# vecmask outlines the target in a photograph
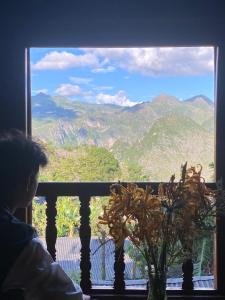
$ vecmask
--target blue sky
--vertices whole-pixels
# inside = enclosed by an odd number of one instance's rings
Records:
[[[145,101],[149,101],[154,97],[160,94],[164,93],[172,95],[182,100],[201,94],[206,96],[213,100],[214,90],[214,65],[213,67],[214,56],[213,47],[169,47],[165,48],[52,48],[32,48],[31,51],[32,88],[32,95],[42,92],[52,95],[60,95],[75,100],[98,103],[109,103],[127,106],[131,106],[139,102]]]

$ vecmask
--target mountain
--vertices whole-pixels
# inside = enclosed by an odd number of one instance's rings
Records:
[[[213,135],[210,134],[194,121],[187,117],[180,116],[174,113],[171,113],[164,117],[158,119],[138,143],[129,147],[120,149],[122,160],[128,161],[128,164],[134,161],[140,166],[144,174],[154,181],[156,180],[162,181],[170,178],[172,169],[178,176],[181,164],[187,161],[191,164],[196,164],[200,163],[208,168],[208,161],[213,159]],[[207,176],[208,171],[203,174]]]
[[[201,95],[182,101],[170,95],[162,94],[147,102],[139,103],[131,107],[124,107],[113,105],[88,103],[73,101],[63,97],[39,94],[32,98],[33,130],[34,135],[53,144],[56,148],[74,147],[85,144],[108,148],[120,162],[125,175],[129,177],[129,170],[134,167],[140,169],[144,178],[156,180],[167,180],[171,171],[179,172],[180,165],[187,160],[191,163],[203,163],[206,178],[211,177],[211,171],[208,167],[209,163],[213,161],[214,133],[214,105],[207,97]]]
[[[206,105],[212,106],[214,105],[212,101],[207,97],[203,95],[198,95],[196,96],[195,96],[191,98],[184,100],[187,102],[191,103],[195,105],[200,105],[202,108],[202,104],[205,108]]]
[[[52,97],[43,93],[36,94],[38,95],[32,97],[32,114],[34,118],[46,119],[51,118],[70,118],[74,119],[76,117],[76,113],[75,111],[70,109],[71,108],[65,108],[61,106],[59,106],[53,101]]]

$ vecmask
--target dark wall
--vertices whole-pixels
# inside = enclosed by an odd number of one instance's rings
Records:
[[[16,127],[24,129],[25,125],[25,48],[31,46],[118,46],[179,45],[207,44],[223,45],[225,38],[225,1],[213,0],[157,0],[153,1],[149,0],[53,0],[13,0],[1,4],[0,13],[0,34],[1,38],[0,55],[0,128]]]
[[[224,0],[137,0],[53,0],[49,1],[45,0],[27,0],[17,1],[15,0],[7,3],[2,11],[4,22],[4,29],[10,40],[22,44],[38,45],[41,44],[56,46],[62,43],[69,46],[74,45],[108,45],[153,44],[172,44],[178,42],[182,44],[208,42],[213,43],[223,39],[225,9]]]

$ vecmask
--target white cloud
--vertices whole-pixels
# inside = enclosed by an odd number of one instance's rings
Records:
[[[93,80],[93,78],[79,77],[71,77],[69,78],[73,83],[78,84],[82,84],[86,85],[92,82]]]
[[[91,91],[83,91],[78,85],[74,85],[66,83],[65,84],[61,84],[55,91],[55,94],[66,97],[72,97],[76,96],[81,97],[86,100],[91,100],[93,97],[93,92]]]
[[[80,87],[78,85],[66,84],[61,84],[60,87],[55,90],[55,93],[58,95],[67,97],[74,96],[78,96],[82,95],[82,91]]]
[[[112,66],[109,66],[105,67],[101,67],[93,69],[92,70],[93,73],[102,73],[104,74],[114,72],[116,68]]]
[[[35,70],[60,70],[77,67],[75,68],[86,67],[98,67],[99,64],[98,59],[95,54],[90,53],[86,53],[79,55],[75,55],[71,53],[65,51],[59,52],[61,51],[51,51],[53,52],[48,53],[40,60],[34,64],[32,64],[32,68]]]
[[[133,73],[138,73],[147,76],[187,76],[211,74],[213,70],[214,63],[213,58],[213,47],[164,47],[160,48],[90,48],[82,49],[87,53],[94,55],[104,62],[104,64],[109,64],[115,66],[112,68],[119,67]],[[103,69],[108,68],[105,65]]]
[[[126,95],[125,91],[121,90],[116,93],[118,94],[112,95],[101,93],[97,94],[96,99],[96,103],[101,104],[113,104],[123,106],[133,106],[137,104],[137,102],[133,102],[128,99]]]
[[[213,58],[213,47],[162,47],[160,48],[87,48],[81,49],[82,53],[80,54],[75,54],[65,51],[53,51],[48,53],[36,63],[32,65],[33,70],[61,70],[71,68],[89,67],[93,73],[101,73],[105,74],[110,72],[114,72],[118,67],[126,70],[131,73],[138,73],[147,76],[188,76],[209,74],[213,72],[214,63]],[[79,81],[80,77],[74,77],[76,81],[72,81],[76,84],[86,84],[87,81]]]

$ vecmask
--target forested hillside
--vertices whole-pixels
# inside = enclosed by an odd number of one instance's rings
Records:
[[[97,181],[132,180],[142,181],[146,180],[159,181],[166,181],[174,171],[179,177],[180,165],[186,161],[190,164],[202,163],[204,169],[203,174],[208,181],[213,179],[212,169],[208,166],[213,162],[214,152],[214,109],[213,102],[201,95],[182,101],[172,96],[163,94],[156,97],[147,102],[143,102],[130,107],[105,104],[98,104],[73,101],[63,97],[51,96],[41,93],[32,97],[33,135],[41,140],[49,151],[50,165],[43,173],[42,180]]]

